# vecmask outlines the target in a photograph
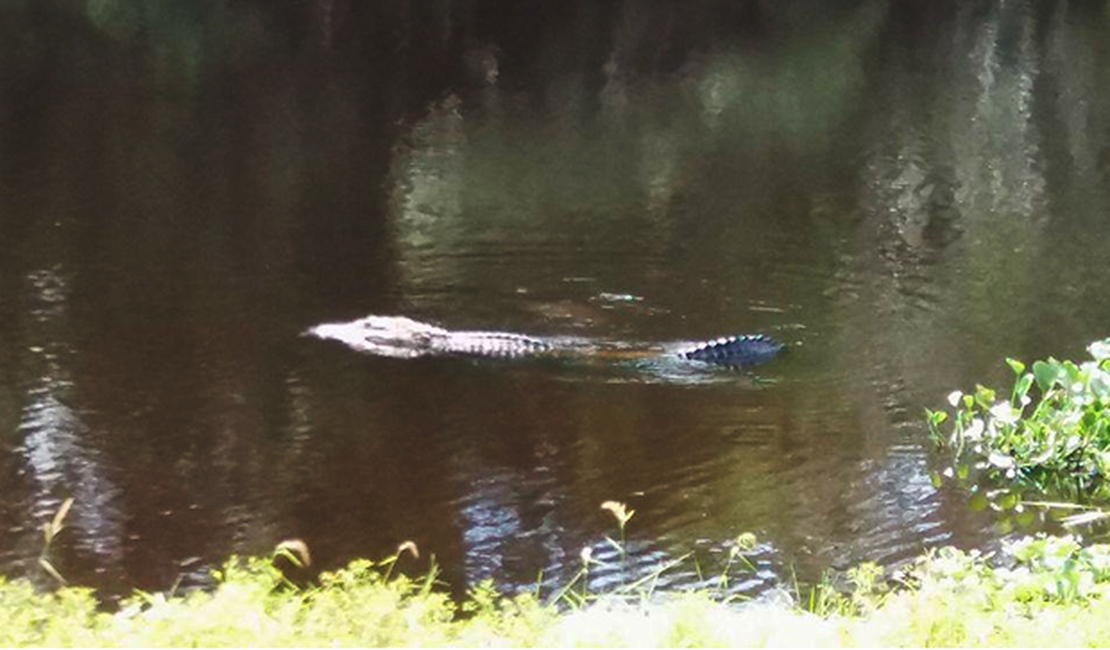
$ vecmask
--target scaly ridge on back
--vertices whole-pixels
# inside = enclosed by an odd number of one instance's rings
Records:
[[[450,354],[459,354],[500,358],[513,358],[540,355],[554,351],[555,346],[547,341],[531,336],[505,332],[467,331],[455,331],[438,343],[442,352]]]
[[[689,349],[678,352],[680,358],[700,361],[719,365],[747,367],[764,363],[775,357],[784,348],[783,344],[765,335],[757,334],[755,335],[741,335],[716,339],[698,344]]]

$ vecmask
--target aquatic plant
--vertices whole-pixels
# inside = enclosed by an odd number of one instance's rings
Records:
[[[1093,359],[1080,363],[1052,359],[1034,362],[1028,372],[1024,363],[1013,359],[1006,360],[1016,375],[1009,396],[1000,396],[995,390],[979,385],[972,394],[953,393],[947,397],[954,413],[927,410],[927,419],[932,438],[943,449],[949,451],[951,464],[942,474],[980,487],[995,487],[984,491],[996,508],[1021,508],[1023,496],[1032,493],[1073,502],[1088,503],[1110,501],[1110,338],[1087,347]]]

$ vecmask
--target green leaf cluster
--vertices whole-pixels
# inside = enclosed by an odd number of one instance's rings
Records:
[[[1020,503],[1015,495],[1033,491],[1058,498],[1083,501],[1110,501],[1110,338],[1088,346],[1093,359],[1082,363],[1052,359],[1034,362],[1030,370],[1020,361],[1007,359],[1016,377],[1008,396],[1000,397],[997,391],[980,385],[970,395],[957,392],[948,397],[953,411],[927,411],[927,419],[932,439],[950,454],[951,466],[943,473],[950,477],[982,479],[1012,489],[1005,493],[1011,507]]]

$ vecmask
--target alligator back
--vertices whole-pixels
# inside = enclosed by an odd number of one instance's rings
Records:
[[[558,346],[552,341],[526,335],[504,332],[466,331],[455,331],[438,342],[438,351],[451,354],[508,359],[543,355],[554,353]]]
[[[727,337],[701,343],[677,353],[680,358],[727,366],[747,367],[761,364],[771,360],[784,348],[783,344],[765,335],[758,334]]]
[[[325,323],[309,329],[304,333],[318,338],[336,340],[360,351],[396,358],[413,358],[428,355],[455,355],[496,358],[541,357],[619,359],[629,360],[671,356],[729,367],[749,367],[769,361],[783,349],[782,344],[764,335],[741,335],[699,343],[621,343],[602,340],[538,337],[506,332],[482,331],[454,331],[405,317],[373,315],[346,323]]]

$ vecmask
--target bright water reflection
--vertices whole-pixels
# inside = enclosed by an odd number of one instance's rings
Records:
[[[516,3],[195,2],[158,4],[101,0],[81,10],[45,1],[15,3],[0,33],[0,485],[0,570],[35,577],[43,523],[68,495],[77,501],[54,558],[67,577],[112,591],[204,583],[206,569],[233,552],[263,553],[284,537],[303,537],[324,565],[390,553],[406,538],[437,556],[456,585],[492,577],[507,587],[529,589],[541,568],[552,585],[577,573],[582,546],[594,545],[597,585],[651,573],[664,558],[695,549],[706,567],[723,562],[729,540],[745,530],[759,534],[758,572],[736,588],[762,590],[792,566],[803,576],[869,559],[896,564],[932,544],[991,545],[1005,532],[957,494],[933,488],[921,413],[954,388],[1005,378],[1004,356],[1073,355],[1105,333],[1110,154],[1105,2],[701,2],[683,6],[565,2],[535,10]],[[677,368],[372,358],[297,335],[310,324],[394,312],[450,327],[663,342],[758,330],[784,339],[793,350],[752,377]],[[635,507],[627,563],[599,540],[616,529],[598,504],[613,498]],[[666,578],[665,585],[698,582],[689,567]]]

